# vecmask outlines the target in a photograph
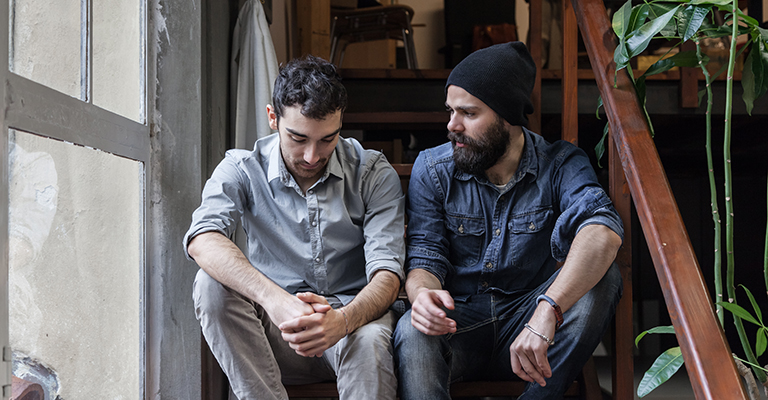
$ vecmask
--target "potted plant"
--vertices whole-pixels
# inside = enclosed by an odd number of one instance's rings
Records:
[[[755,101],[768,91],[768,31],[760,27],[758,21],[740,11],[736,0],[645,1],[634,6],[630,0],[613,14],[612,26],[619,40],[614,56],[617,72],[629,66],[632,59],[641,55],[654,39],[668,40],[671,45],[670,50],[638,77],[634,77],[632,69],[628,68],[628,73],[635,86],[641,104],[645,110],[646,87],[645,81],[648,76],[666,71],[674,67],[700,67],[705,80],[705,89],[700,92],[699,99],[706,98],[706,147],[713,221],[715,230],[714,247],[714,301],[720,323],[724,325],[728,315],[735,325],[745,357],[741,358],[734,356],[740,373],[744,378],[751,398],[760,398],[757,382],[763,385],[768,395],[768,370],[759,364],[758,359],[768,348],[768,329],[763,322],[761,311],[751,291],[742,286],[751,304],[752,314],[736,302],[736,283],[734,279],[733,185],[730,148],[732,133],[733,78],[737,59],[742,53],[746,54],[742,71],[743,100],[750,115]],[[726,74],[726,94],[724,116],[724,137],[722,162],[725,190],[720,194],[715,185],[715,159],[712,153],[712,82],[722,73]],[[643,397],[671,377],[684,364],[680,347],[674,347],[662,353],[645,375],[638,388],[638,396]],[[703,40],[719,40],[729,43],[727,61],[720,70],[712,74],[707,68],[710,59],[702,50]],[[723,238],[721,213],[717,202],[723,202],[725,209],[725,274],[722,269],[722,252],[720,246]],[[637,336],[636,344],[648,333],[674,333],[674,328],[669,326],[650,329]],[[764,269],[766,292],[768,292],[768,228],[767,224]],[[744,327],[744,321],[757,325],[756,338],[749,338]],[[603,138],[596,148],[598,160],[603,155],[608,128],[607,123]],[[695,44],[695,50],[680,51],[681,45],[689,40]],[[648,119],[652,135],[654,127]],[[736,46],[740,38],[744,45]],[[722,274],[727,278],[723,285]]]

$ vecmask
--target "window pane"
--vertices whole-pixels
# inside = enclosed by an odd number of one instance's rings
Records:
[[[13,372],[20,378],[40,383],[49,391],[46,398],[81,399],[140,399],[142,390],[141,362],[143,355],[142,335],[143,223],[143,164],[93,149],[17,131],[10,131],[9,238],[10,341],[13,352]]]
[[[74,97],[81,98],[81,0],[9,0],[11,8],[10,35],[10,66],[11,71]]]
[[[93,103],[96,105],[142,123],[143,83],[143,65],[141,27],[143,19],[140,0],[100,0],[93,3]]]

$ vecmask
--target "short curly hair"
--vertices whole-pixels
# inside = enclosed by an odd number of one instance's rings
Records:
[[[294,59],[281,67],[275,82],[272,99],[275,112],[278,118],[282,117],[284,109],[296,105],[300,105],[302,115],[315,120],[321,120],[339,110],[343,113],[347,106],[347,91],[341,82],[341,78],[333,64],[325,60],[311,55],[300,58]]]

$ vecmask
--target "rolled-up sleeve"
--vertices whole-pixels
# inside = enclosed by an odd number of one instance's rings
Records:
[[[451,268],[451,264],[448,259],[449,247],[444,219],[444,208],[443,201],[445,194],[434,169],[429,167],[430,152],[422,152],[414,162],[408,191],[407,208],[408,223],[407,232],[408,242],[406,264],[406,272],[416,269],[423,269],[435,275],[443,286]]]
[[[604,225],[616,233],[623,241],[623,224],[610,199],[603,189],[597,182],[596,177],[586,154],[580,148],[570,151],[566,151],[560,155],[562,163],[556,172],[553,180],[554,190],[558,199],[561,213],[556,222],[551,240],[552,252],[553,257],[559,261],[564,261],[570,249],[571,243],[578,232],[586,226],[596,224]]]
[[[375,273],[380,270],[387,270],[396,274],[403,283],[405,277],[403,267],[405,256],[404,229],[404,198],[398,174],[382,155],[369,160],[370,166],[362,183],[362,191],[366,205],[363,229],[365,240],[364,248],[366,261],[366,275],[369,282]]]
[[[227,237],[231,238],[242,215],[245,207],[248,184],[247,176],[233,159],[228,156],[215,169],[210,179],[206,183],[202,193],[201,205],[194,211],[191,224],[183,239],[183,245],[186,256],[191,260],[188,251],[188,244],[195,236],[202,233],[214,231],[219,232]]]

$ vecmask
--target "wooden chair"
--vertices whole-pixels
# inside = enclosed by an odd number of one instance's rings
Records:
[[[402,139],[397,138],[390,141],[365,141],[361,142],[362,146],[367,149],[378,150],[384,154],[389,162],[393,164],[401,164],[403,159],[403,148]]]
[[[330,60],[340,67],[343,62],[344,52],[347,44],[374,40],[391,39],[401,40],[404,45],[407,68],[412,69],[418,69],[411,22],[413,15],[413,9],[406,5],[397,4],[348,10],[332,10]],[[337,52],[341,52],[337,63],[336,61]]]

